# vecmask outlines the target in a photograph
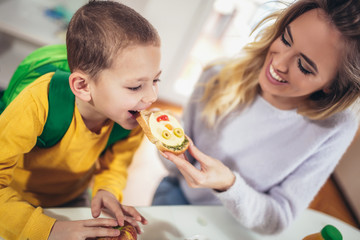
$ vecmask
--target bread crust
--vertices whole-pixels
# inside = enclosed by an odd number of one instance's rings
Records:
[[[162,152],[170,152],[177,155],[184,153],[188,148],[190,142],[188,138],[185,134],[186,142],[181,150],[177,150],[166,147],[166,145],[159,140],[153,135],[149,126],[149,120],[150,114],[156,111],[154,111],[142,110],[144,111],[140,111],[136,116],[136,119],[139,124],[143,130],[145,134],[149,140],[151,142]],[[165,111],[163,112],[165,112],[170,115],[172,115],[171,114]]]

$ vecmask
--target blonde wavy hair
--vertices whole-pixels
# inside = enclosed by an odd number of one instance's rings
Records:
[[[317,8],[323,9],[328,18],[341,33],[345,42],[342,57],[336,77],[333,79],[330,93],[325,93],[322,91],[314,92],[297,110],[298,113],[311,119],[324,119],[351,106],[358,98],[360,94],[360,13],[360,1],[356,0],[339,1],[327,0],[299,0],[281,11],[276,12],[265,18],[257,25],[254,31],[270,21],[275,20],[275,23],[270,25],[259,32],[254,41],[246,45],[243,49],[244,54],[240,58],[217,62],[208,66],[209,67],[219,64],[225,65],[221,71],[204,86],[204,94],[200,100],[205,104],[202,115],[209,126],[214,126],[230,113],[236,109],[241,105],[245,106],[251,104],[260,90],[258,79],[260,71],[264,63],[269,47],[284,31],[287,25],[302,14],[310,10]]]

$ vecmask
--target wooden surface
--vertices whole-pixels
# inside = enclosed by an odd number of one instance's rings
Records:
[[[330,177],[321,189],[310,205],[309,208],[325,213],[341,220],[355,227],[360,229],[360,227],[357,223],[353,216],[351,211],[348,207],[345,200],[337,187],[336,183],[332,177]],[[157,107],[161,109],[167,109],[172,111],[177,114],[182,114],[182,107],[171,104],[161,101],[157,101],[152,107]]]
[[[347,206],[346,202],[343,198],[341,193],[337,187],[332,177],[330,177],[321,189],[310,205],[309,208],[322,212],[335,217],[357,228],[359,228],[355,219],[353,218],[351,210]]]

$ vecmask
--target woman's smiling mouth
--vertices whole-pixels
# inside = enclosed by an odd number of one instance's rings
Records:
[[[269,70],[270,74],[271,77],[275,80],[281,83],[287,83],[287,81],[283,80],[275,71],[272,65],[270,64]]]

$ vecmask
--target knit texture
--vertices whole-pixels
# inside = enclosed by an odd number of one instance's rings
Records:
[[[192,204],[201,205],[224,205],[240,224],[257,232],[270,234],[278,232],[286,228],[298,214],[306,208],[330,175],[351,142],[356,132],[358,124],[354,114],[349,111],[342,112],[322,121],[312,121],[300,115],[294,110],[280,110],[271,105],[259,95],[249,107],[242,110],[238,109],[225,118],[216,128],[208,128],[201,116],[203,105],[197,100],[202,97],[203,89],[199,86],[193,93],[184,113],[184,128],[186,133],[194,142],[199,149],[208,155],[220,160],[234,172],[236,180],[233,186],[225,192],[219,193],[209,189],[194,189],[189,187],[184,179],[168,160],[166,164],[171,175],[180,177],[180,184],[187,198]],[[220,69],[216,67],[204,72],[199,81],[205,83]],[[199,164],[188,154],[189,160],[199,168]]]

